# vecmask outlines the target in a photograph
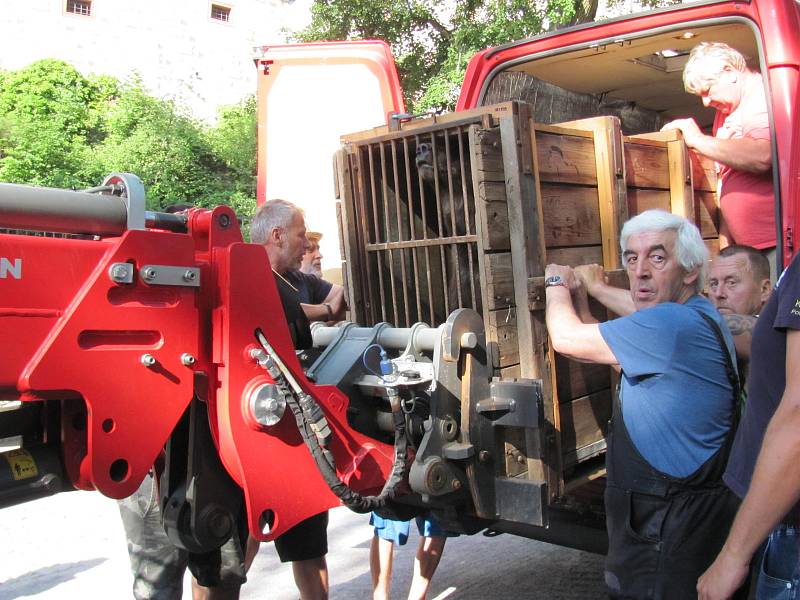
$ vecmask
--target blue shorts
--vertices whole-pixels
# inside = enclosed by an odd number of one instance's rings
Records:
[[[401,546],[407,543],[409,535],[411,521],[401,521],[386,519],[373,512],[370,518],[370,525],[374,527],[374,532],[376,536],[393,542]],[[458,533],[453,533],[443,530],[436,519],[429,514],[424,517],[420,516],[415,518],[419,535],[426,537],[455,537],[459,535]]]

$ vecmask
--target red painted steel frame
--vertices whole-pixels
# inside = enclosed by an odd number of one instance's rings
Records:
[[[280,424],[262,430],[248,424],[243,415],[247,391],[268,378],[247,353],[255,344],[254,330],[259,327],[307,391],[320,401],[334,433],[332,448],[342,478],[358,491],[378,491],[392,463],[392,448],[350,430],[345,419],[348,400],[337,388],[310,385],[297,362],[264,248],[242,243],[234,214],[227,206],[209,210],[191,210],[189,235],[155,230],[128,231],[120,237],[93,241],[0,234],[0,256],[22,261],[22,278],[5,277],[0,305],[0,398],[28,401],[62,400],[62,447],[68,475],[78,489],[97,489],[109,497],[122,498],[136,490],[194,395],[194,371],[208,373],[209,388],[198,395],[207,397],[212,430],[224,465],[244,490],[252,532],[264,539],[271,539],[303,519],[337,505],[302,442],[288,410]],[[201,267],[200,287],[149,285],[136,275],[133,284],[115,284],[109,276],[109,266],[120,261],[133,264],[135,272],[144,265]],[[259,520],[267,509],[275,515],[270,535],[260,534]],[[153,368],[142,365],[142,354],[150,354],[158,361]],[[73,418],[84,402],[88,415],[86,423]],[[180,361],[185,352],[198,359],[190,368]]]
[[[796,206],[800,199],[800,129],[796,124],[800,103],[800,9],[794,0],[754,0],[750,2],[727,2],[677,5],[672,9],[634,15],[629,18],[578,27],[493,49],[487,49],[475,55],[468,66],[456,111],[474,108],[479,104],[481,91],[488,78],[494,75],[503,64],[525,57],[534,58],[537,54],[602,40],[617,39],[658,28],[673,27],[680,28],[691,22],[695,27],[710,19],[741,18],[750,20],[755,26],[768,72],[776,143],[783,217],[784,258],[787,263],[795,251],[786,233],[791,227],[795,238],[800,232],[800,212]]]

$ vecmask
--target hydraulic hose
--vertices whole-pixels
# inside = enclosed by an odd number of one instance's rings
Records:
[[[396,497],[407,467],[407,451],[408,447],[405,416],[401,408],[399,396],[395,388],[388,388],[395,430],[394,439],[394,453],[392,469],[379,495],[365,497],[348,486],[336,474],[335,464],[332,453],[322,445],[320,437],[310,422],[301,404],[313,403],[317,411],[322,411],[315,399],[304,392],[272,348],[261,330],[257,329],[255,333],[257,339],[273,365],[265,365],[276,384],[286,396],[287,403],[294,416],[298,430],[316,465],[326,484],[345,506],[358,513],[366,513],[385,507],[388,501]]]

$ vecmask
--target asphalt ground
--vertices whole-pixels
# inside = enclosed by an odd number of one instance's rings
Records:
[[[2,546],[0,565],[0,600],[27,598],[42,600],[132,598],[127,552],[116,502],[93,492],[71,492],[0,510],[0,538]],[[579,600],[604,597],[601,556],[508,535],[489,538],[479,534],[449,539],[440,566],[433,581],[429,599],[476,599],[497,598],[545,600]],[[372,530],[368,524],[368,516],[355,514],[344,508],[331,510],[328,557],[331,599],[371,598],[371,586],[368,559]],[[242,599],[294,600],[298,597],[289,565],[280,564],[272,544],[262,544],[241,595]],[[408,545],[396,551],[392,598],[405,598],[409,585],[417,536],[414,526]],[[184,598],[191,598],[186,579]]]

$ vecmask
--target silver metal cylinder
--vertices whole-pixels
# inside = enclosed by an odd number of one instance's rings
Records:
[[[424,327],[401,328],[385,327],[378,334],[376,342],[387,349],[403,350],[408,347],[410,338],[413,334],[413,349],[417,351],[432,351],[442,335],[439,328]],[[327,327],[314,323],[312,329],[313,343],[315,347],[327,347],[340,331],[340,327]],[[348,331],[354,337],[362,336],[368,337],[373,328],[355,328]]]
[[[100,235],[119,235],[127,229],[128,213],[125,201],[117,196],[93,194],[60,189],[36,187],[14,184],[0,183],[0,228]]]

